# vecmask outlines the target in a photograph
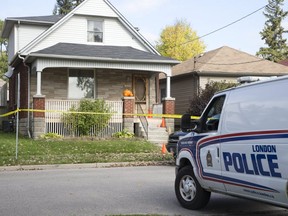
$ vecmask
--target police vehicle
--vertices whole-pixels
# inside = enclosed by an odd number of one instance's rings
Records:
[[[183,131],[191,131],[187,135],[180,139],[177,145],[175,192],[178,200],[183,207],[190,209],[201,209],[209,202],[211,192],[218,192],[230,195],[252,199],[287,208],[288,204],[288,95],[288,75],[263,81],[246,84],[217,93],[207,105],[199,120],[192,120],[188,114],[182,115],[181,126]]]

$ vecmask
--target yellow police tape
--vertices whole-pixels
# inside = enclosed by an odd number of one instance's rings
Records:
[[[101,115],[109,115],[118,114],[116,113],[104,113],[88,112],[70,111],[52,110],[48,110],[30,109],[16,109],[16,110],[3,114],[0,115],[0,119],[2,117],[6,117],[17,113],[18,112],[40,112],[44,113],[48,112],[55,113],[65,113],[82,114]],[[134,114],[128,113],[124,113],[120,115],[135,116],[142,116],[149,117],[168,118],[172,118],[179,119],[183,116],[182,115],[176,114],[140,114],[132,113]],[[191,116],[191,119],[199,119],[199,117],[197,116]]]

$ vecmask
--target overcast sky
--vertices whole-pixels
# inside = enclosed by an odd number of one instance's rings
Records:
[[[161,32],[167,25],[172,25],[178,20],[186,20],[197,33],[200,37],[229,24],[259,9],[267,4],[269,0],[176,0],[109,0],[124,16],[131,24],[140,29],[140,33],[145,37],[153,44],[158,40]],[[264,44],[260,37],[259,33],[263,28],[266,20],[263,14],[264,9],[230,26],[201,39],[206,44],[206,52],[224,46],[228,46],[254,55]],[[8,17],[37,16],[53,14],[52,13],[56,0],[0,0],[1,4],[0,11],[0,19],[3,20]],[[284,10],[288,10],[288,3],[285,3]],[[282,23],[287,30],[288,22]]]

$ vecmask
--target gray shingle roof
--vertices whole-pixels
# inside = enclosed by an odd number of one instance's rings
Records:
[[[138,60],[157,61],[161,62],[162,61],[175,63],[179,62],[173,59],[161,56],[151,53],[143,51],[127,46],[117,46],[95,45],[80,44],[64,43],[58,43],[58,44],[36,52],[30,54],[30,56],[40,56],[38,55],[50,57],[52,56],[55,57],[59,56],[59,58],[63,57],[63,56],[67,57],[71,57],[72,60],[74,56],[75,57],[87,57],[87,59],[92,58],[106,59],[117,60]]]
[[[232,48],[230,47],[224,46],[219,48],[205,53],[201,56],[197,58],[193,58],[181,63],[177,65],[172,68],[172,72],[173,76],[185,74],[193,72],[204,73],[222,73],[253,74],[263,75],[268,74],[273,74],[277,75],[284,74],[288,74],[288,67],[283,65],[266,60],[257,57],[241,51]]]

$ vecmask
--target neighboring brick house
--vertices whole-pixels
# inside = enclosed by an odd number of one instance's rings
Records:
[[[288,74],[288,67],[269,61],[257,57],[241,51],[225,46],[224,46],[217,49],[210,51],[177,65],[172,68],[171,87],[171,95],[175,100],[175,114],[182,114],[187,112],[190,104],[190,101],[198,94],[199,88],[205,88],[205,85],[210,81],[218,81],[237,82],[237,78],[244,76],[280,76]],[[161,74],[160,81],[160,85],[162,96],[165,95],[166,87],[165,83],[166,81],[165,76]],[[179,121],[175,121],[177,127],[179,127]]]
[[[113,107],[113,111],[121,115],[126,102],[132,100],[133,109],[128,111],[134,113],[140,110],[145,113],[153,109],[154,105],[160,102],[158,90],[158,74],[163,73],[170,77],[172,65],[176,65],[178,61],[161,56],[157,51],[125,18],[108,0],[86,0],[68,14],[64,16],[55,15],[51,16],[6,18],[1,37],[9,39],[8,54],[9,70],[6,74],[10,79],[10,93],[9,97],[10,111],[17,107],[17,80],[20,79],[20,108],[66,110],[74,104],[75,100],[79,101],[81,98],[104,99]],[[20,131],[24,134],[31,133],[35,137],[48,132],[56,132],[53,128],[61,126],[60,116],[54,116],[50,113],[36,112],[20,112]],[[136,122],[142,124],[139,118],[125,116],[119,120],[121,125],[119,130],[127,129],[133,132]],[[129,98],[123,97],[122,92],[126,88],[131,89],[135,97]],[[167,99],[163,102],[170,101],[170,79],[167,79]],[[85,80],[90,85],[79,86],[79,80]]]

